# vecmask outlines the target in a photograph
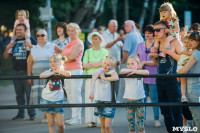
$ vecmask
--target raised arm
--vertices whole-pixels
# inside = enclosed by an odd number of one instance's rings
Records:
[[[116,72],[112,72],[110,77],[105,77],[104,73],[101,73],[100,76],[102,80],[109,81],[115,81],[119,80],[118,74]]]
[[[53,71],[45,70],[47,71],[45,71],[40,74],[40,78],[46,78],[51,76],[55,74]]]
[[[8,59],[12,56],[8,53],[10,49],[11,47],[12,49],[15,45],[15,43],[14,42],[10,42],[6,47],[6,48],[3,55],[4,57],[4,59]]]

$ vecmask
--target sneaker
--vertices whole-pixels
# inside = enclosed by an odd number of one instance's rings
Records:
[[[184,96],[182,96],[181,101],[183,103],[188,103],[188,101],[186,97]]]
[[[86,127],[86,128],[90,128],[97,127],[97,124],[94,122],[89,123]]]
[[[41,123],[45,124],[43,123],[48,123],[48,120],[47,119],[43,119],[42,118]]]
[[[72,120],[67,124],[72,125],[77,125],[81,124],[81,120],[77,119],[74,119]]]
[[[159,52],[159,56],[164,57],[166,57],[166,53],[161,52],[160,54]]]
[[[157,120],[155,122],[154,120],[155,126],[156,128],[161,127],[161,123]]]
[[[151,103],[151,100],[149,96],[147,96],[146,99],[146,103]]]
[[[73,119],[68,119],[70,120],[66,120],[65,123],[69,124]]]
[[[17,120],[26,118],[24,116],[16,115],[16,116],[11,119],[13,120]]]

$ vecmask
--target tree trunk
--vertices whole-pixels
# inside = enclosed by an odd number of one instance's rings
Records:
[[[146,10],[148,6],[149,0],[144,0],[143,5],[142,11],[139,19],[139,24],[141,27],[141,31],[142,29],[144,24],[144,20],[146,15]]]
[[[150,16],[149,20],[149,24],[153,24],[155,15],[156,8],[157,4],[157,0],[152,0],[151,6],[151,10],[150,14],[149,18]]]
[[[129,18],[129,1],[128,0],[124,0],[124,21],[128,20]]]
[[[116,21],[117,17],[117,0],[111,0],[112,11],[112,15],[114,16],[112,16],[114,20],[115,19]]]

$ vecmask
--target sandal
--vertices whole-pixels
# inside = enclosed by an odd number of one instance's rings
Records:
[[[97,124],[94,122],[89,123],[86,127],[86,128],[90,128],[97,127]]]

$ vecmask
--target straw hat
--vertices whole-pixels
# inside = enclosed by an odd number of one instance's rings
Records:
[[[102,35],[97,32],[93,32],[89,34],[87,38],[90,43],[92,44],[92,38],[94,35],[99,36],[102,41],[100,45],[101,47],[105,47],[106,43]]]

